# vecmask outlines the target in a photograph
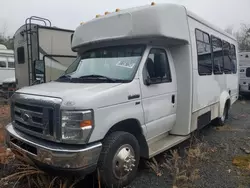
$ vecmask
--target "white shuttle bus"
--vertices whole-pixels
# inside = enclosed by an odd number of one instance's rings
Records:
[[[240,52],[239,55],[239,73],[240,77],[239,82],[240,86],[239,84],[240,91],[239,91],[241,95],[245,95],[250,94],[250,52],[246,52],[248,51],[244,52]]]
[[[64,75],[54,81],[20,89],[13,96],[11,100],[11,107],[12,121],[7,127],[7,145],[25,153],[41,168],[45,166],[50,169],[54,169],[73,172],[80,171],[86,174],[93,172],[98,168],[101,174],[102,183],[110,187],[122,187],[128,184],[135,178],[140,158],[150,158],[188,139],[193,131],[200,129],[215,119],[218,125],[223,125],[228,116],[228,112],[233,103],[238,99],[238,85],[237,43],[234,37],[230,35],[195,15],[182,6],[173,4],[151,5],[122,10],[99,17],[79,26],[74,33],[72,43],[72,49],[78,54],[78,58],[69,66]]]

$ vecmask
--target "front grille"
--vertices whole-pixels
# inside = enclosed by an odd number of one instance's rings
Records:
[[[55,127],[59,127],[59,106],[57,106],[61,103],[58,103],[59,99],[55,100],[51,100],[51,98],[46,98],[42,97],[44,99],[48,101],[41,100],[41,97],[34,96],[30,96],[18,94],[14,94],[12,100],[11,111],[12,109],[12,121],[15,128],[24,133],[30,134],[30,135],[51,140],[55,140],[59,137],[58,132]]]

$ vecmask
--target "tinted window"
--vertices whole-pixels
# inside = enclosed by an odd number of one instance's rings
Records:
[[[250,77],[250,68],[247,68],[246,71],[246,77]]]
[[[25,58],[24,47],[19,47],[17,50],[17,56],[18,62],[19,64],[23,64],[25,62]]]
[[[5,68],[6,66],[6,62],[2,61],[0,61],[0,68]]]
[[[158,79],[162,79],[162,82],[171,82],[171,73],[169,65],[169,63],[165,50],[161,49],[151,49],[151,50],[147,59],[146,63],[147,77],[148,77],[153,81]]]
[[[214,64],[213,68],[214,74],[222,74],[223,72],[223,56],[222,45],[222,41],[220,39],[213,36],[212,37],[212,42],[213,58],[213,66]]]
[[[231,74],[232,70],[231,62],[230,53],[230,44],[227,42],[223,41],[223,47],[224,63],[224,73],[227,74]]]
[[[14,68],[14,62],[12,61],[8,61],[8,68]]]
[[[230,52],[232,53],[230,53],[231,59],[230,57],[231,61],[232,71],[235,75],[237,71],[237,65],[236,54],[236,50],[234,45],[232,44],[231,43],[231,48]]]
[[[200,75],[211,75],[212,73],[212,66],[211,49],[210,38],[208,34],[205,33],[198,30],[196,30],[196,40],[197,44],[198,62],[198,71]]]

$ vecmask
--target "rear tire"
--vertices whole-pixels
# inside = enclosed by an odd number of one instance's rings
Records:
[[[136,176],[138,166],[140,157],[140,148],[137,139],[131,134],[126,132],[122,132],[114,132],[109,135],[104,139],[102,152],[101,152],[98,166],[100,171],[100,175],[102,182],[105,186],[114,188],[123,187],[131,183]]]
[[[223,114],[222,116],[217,118],[215,124],[216,122],[216,126],[224,126],[225,124],[225,122],[228,118],[229,106],[226,102],[224,109]]]

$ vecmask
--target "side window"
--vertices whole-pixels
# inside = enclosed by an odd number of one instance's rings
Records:
[[[230,44],[227,42],[223,41],[223,46],[224,62],[224,73],[227,74],[231,74],[232,70],[231,62],[230,57],[231,59],[230,54]]]
[[[230,60],[231,58],[231,63],[233,75],[234,74],[238,73],[237,72],[237,65],[236,52],[235,45],[231,44],[231,48],[230,53],[231,51],[230,56],[231,56]]]
[[[199,75],[211,75],[212,73],[212,64],[211,47],[210,37],[208,34],[196,29],[196,37],[198,61],[198,69]]]
[[[25,62],[25,54],[24,47],[21,47],[17,48],[17,56],[18,64],[24,64]]]
[[[246,77],[250,77],[250,68],[247,68],[246,71]]]
[[[6,62],[4,61],[0,61],[0,68],[6,68]]]
[[[223,67],[224,69],[223,60],[223,56],[222,43],[221,39],[217,38],[213,36],[212,37],[212,43],[213,59],[213,68],[214,74],[223,74]]]
[[[14,62],[12,61],[8,61],[8,68],[14,68]]]
[[[168,59],[167,55],[164,49],[158,49],[154,48],[156,49],[151,49],[147,59],[146,62],[145,66],[147,73],[147,79],[149,79],[152,84],[157,83],[166,82],[170,82],[172,81],[171,77],[171,73]]]

